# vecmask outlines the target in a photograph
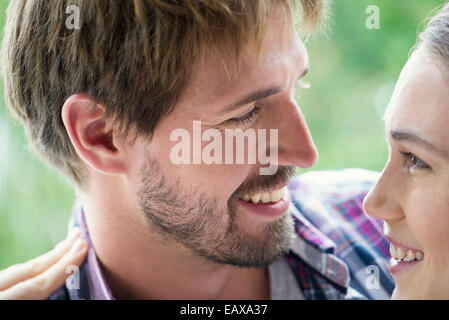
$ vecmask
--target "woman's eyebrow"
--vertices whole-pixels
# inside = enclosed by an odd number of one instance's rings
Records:
[[[390,130],[390,134],[393,139],[397,141],[405,141],[413,143],[420,145],[426,149],[433,152],[438,154],[443,157],[449,160],[449,152],[446,151],[439,148],[432,143],[426,140],[415,133],[408,131],[394,130]]]

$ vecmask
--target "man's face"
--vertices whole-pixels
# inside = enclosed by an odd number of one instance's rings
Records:
[[[291,24],[283,25],[273,18],[268,26],[260,60],[256,59],[255,45],[250,43],[245,48],[238,73],[233,73],[234,67],[228,60],[226,69],[222,59],[211,55],[195,65],[194,72],[188,86],[171,114],[160,121],[151,140],[141,138],[137,140],[135,157],[130,175],[132,187],[137,195],[139,206],[150,223],[150,228],[162,235],[168,242],[183,245],[198,255],[217,262],[242,266],[260,266],[269,264],[287,251],[293,238],[293,219],[286,211],[290,200],[285,186],[295,173],[296,166],[306,168],[312,166],[317,158],[317,153],[307,126],[294,98],[295,83],[307,72],[309,61],[306,50]],[[260,175],[261,162],[250,163],[245,155],[244,164],[204,164],[175,164],[170,156],[173,148],[178,142],[169,140],[174,130],[185,129],[194,140],[193,121],[201,121],[201,130],[216,129],[225,137],[225,129],[253,129],[256,133],[261,129],[267,130],[266,149],[277,148],[277,171],[272,175]],[[257,202],[257,194],[265,191],[265,203],[254,204],[240,199],[253,195],[252,199]],[[278,141],[276,145],[269,138],[270,128],[278,131]],[[193,147],[194,142],[190,140],[191,159],[195,151]],[[284,190],[271,193],[271,200],[267,200],[268,192],[279,189]],[[211,141],[201,141],[201,151]],[[256,97],[253,93],[263,93]],[[225,143],[223,138],[223,152]],[[245,153],[248,147],[246,142]]]

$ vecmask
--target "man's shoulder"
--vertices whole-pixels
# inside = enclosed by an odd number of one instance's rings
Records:
[[[312,171],[299,175],[293,179],[289,186],[289,189],[293,195],[304,193],[310,196],[325,198],[333,202],[341,202],[361,195],[365,195],[372,187],[378,178],[380,173],[370,170],[351,168],[350,169],[338,170]],[[294,200],[299,200],[306,198],[302,196]]]
[[[351,219],[357,215],[362,217],[363,219],[368,218],[363,210],[363,201],[366,195],[374,185],[379,176],[379,172],[361,169],[346,169],[335,171],[312,171],[298,176],[293,179],[289,185],[289,190],[292,202],[296,207],[302,211],[304,215],[323,216],[323,218],[329,218],[329,214],[335,218],[339,216],[343,218],[349,215]]]
[[[388,271],[388,256],[389,244],[383,234],[383,222],[367,215],[363,209],[363,200],[378,178],[380,173],[361,169],[346,169],[337,171],[312,171],[295,177],[289,185],[289,190],[292,204],[296,209],[292,211],[306,222],[311,229],[318,230],[325,240],[332,245],[334,254],[346,263],[351,273],[351,287],[369,298],[376,299],[388,299],[394,287],[392,279]],[[366,272],[367,268],[375,266],[379,270],[380,280],[380,290],[368,290],[365,285],[367,278],[370,274]],[[307,239],[309,232],[305,232]]]
[[[380,174],[374,171],[359,169],[346,169],[337,171],[312,171],[296,177],[289,185],[289,191],[293,205],[300,211],[302,215],[320,230],[341,229],[346,229],[345,231],[353,234],[366,231],[365,224],[372,224],[377,233],[382,230],[381,226],[382,222],[367,216],[363,209],[363,201],[366,195],[373,186]]]

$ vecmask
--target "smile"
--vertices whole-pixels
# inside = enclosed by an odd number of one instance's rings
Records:
[[[239,198],[236,202],[248,213],[252,213],[254,218],[256,217],[265,221],[271,221],[284,215],[289,210],[290,198],[286,183],[281,186],[276,186],[277,189],[265,190],[263,192],[251,194],[247,194]]]
[[[285,192],[285,187],[279,189],[268,192],[259,193],[253,194],[247,194],[240,198],[242,200],[246,202],[251,202],[255,204],[262,203],[274,203],[278,202],[282,199],[284,198]]]
[[[403,262],[420,261],[424,259],[424,253],[421,251],[413,249],[408,249],[403,247],[397,246],[391,243],[390,246],[390,253],[391,257],[399,262]]]
[[[390,242],[390,251],[391,259],[389,269],[393,275],[397,275],[411,268],[420,263],[424,260],[424,252],[420,250],[404,245],[392,240],[388,235],[387,237]]]

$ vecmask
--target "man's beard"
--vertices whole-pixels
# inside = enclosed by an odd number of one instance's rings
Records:
[[[219,208],[217,199],[204,192],[200,192],[192,187],[186,188],[180,185],[179,180],[174,184],[169,184],[161,172],[160,163],[156,159],[148,157],[146,164],[141,169],[141,179],[142,185],[137,195],[141,209],[148,219],[152,228],[167,241],[180,243],[196,254],[211,261],[243,267],[259,267],[266,266],[277,260],[288,251],[294,238],[294,226],[292,217],[288,212],[276,220],[256,226],[249,226],[252,232],[248,233],[236,223],[236,200],[245,194],[253,194],[287,181],[295,174],[296,170],[294,166],[280,167],[274,176],[257,176],[241,185],[233,194],[228,201],[226,208]]]

